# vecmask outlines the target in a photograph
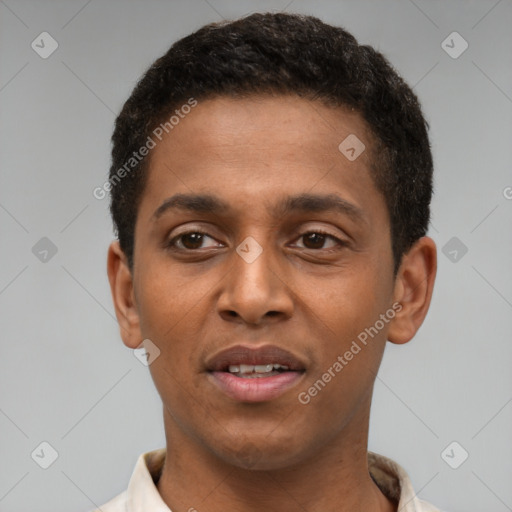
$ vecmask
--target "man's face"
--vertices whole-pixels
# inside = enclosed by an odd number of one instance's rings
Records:
[[[366,431],[373,383],[385,345],[388,323],[348,360],[344,356],[361,333],[372,326],[394,303],[394,282],[389,218],[383,195],[375,187],[369,172],[372,143],[365,124],[358,114],[293,97],[258,97],[240,100],[221,98],[200,102],[152,151],[148,180],[139,209],[135,235],[133,286],[141,339],[150,339],[162,352],[149,368],[164,405],[167,428],[232,464],[270,469],[306,460],[342,437],[348,441]],[[352,133],[367,147],[353,162],[337,146]],[[329,368],[331,380],[307,393]],[[224,208],[191,197],[209,195]],[[324,210],[326,195],[340,202]],[[340,355],[346,364],[333,368]],[[172,200],[178,193],[187,196],[178,202]]]

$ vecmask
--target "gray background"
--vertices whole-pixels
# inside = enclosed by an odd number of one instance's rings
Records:
[[[0,215],[1,235],[0,302],[2,349],[0,364],[0,511],[87,511],[125,489],[138,454],[165,445],[159,399],[147,370],[120,341],[105,271],[106,248],[112,237],[107,200],[96,200],[91,191],[104,183],[109,163],[109,141],[115,116],[143,70],[175,40],[209,22],[269,9],[309,13],[348,29],[361,41],[382,50],[419,95],[429,122],[436,168],[436,188],[430,234],[439,246],[439,273],[430,314],[414,341],[404,346],[389,345],[376,385],[369,448],[394,458],[408,470],[418,495],[449,511],[512,511],[512,379],[511,366],[512,246],[510,223],[512,208],[512,66],[512,1],[490,1],[269,1],[257,2],[217,0],[169,1],[40,1],[4,0],[0,2],[0,121],[1,162]],[[45,471],[30,456],[43,440],[58,452],[58,459]],[[60,46],[44,60],[30,46],[43,30],[49,32]],[[470,44],[467,50],[455,60],[440,45],[455,30]],[[470,457],[454,470],[440,456],[453,440],[460,444],[448,452],[452,465],[460,461],[465,449]],[[57,254],[40,252],[48,248],[45,236],[57,247]],[[460,40],[448,44],[460,50]]]

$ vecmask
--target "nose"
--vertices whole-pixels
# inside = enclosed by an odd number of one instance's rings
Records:
[[[278,322],[291,317],[293,313],[293,295],[291,289],[286,283],[286,277],[273,257],[270,249],[264,249],[254,261],[246,260],[235,251],[233,252],[230,270],[223,281],[224,285],[217,304],[218,312],[225,321],[256,325]]]

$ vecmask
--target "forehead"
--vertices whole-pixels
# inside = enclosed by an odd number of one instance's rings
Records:
[[[235,203],[243,198],[253,204],[270,206],[273,196],[296,195],[311,192],[330,194],[336,189],[343,192],[343,198],[356,204],[367,194],[380,195],[375,188],[370,175],[372,140],[366,124],[359,114],[342,107],[330,108],[321,103],[290,96],[260,96],[241,99],[217,98],[199,101],[197,106],[181,118],[157,144],[150,154],[149,174],[143,202],[161,202],[174,193],[213,193]]]
[[[336,158],[340,156],[339,144],[351,135],[364,142],[366,148],[371,149],[370,131],[359,113],[345,107],[328,107],[318,101],[312,101],[293,96],[266,96],[238,98],[219,97],[198,102],[197,106],[168,132],[167,145],[173,147],[197,143],[195,152],[191,154],[176,153],[173,160],[178,161],[185,156],[188,161],[200,158],[205,150],[211,149],[218,153],[225,151],[234,156],[238,148],[240,158],[250,154],[254,156],[257,151],[264,149],[271,152],[273,156],[288,156],[290,160],[296,160],[300,157],[306,164],[313,162],[317,166],[319,157]],[[153,158],[159,156],[166,144],[158,144],[152,154]],[[370,151],[366,151],[361,161],[366,161]],[[260,154],[257,161],[264,160],[265,154]]]

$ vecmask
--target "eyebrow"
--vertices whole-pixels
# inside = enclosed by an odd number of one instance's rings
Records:
[[[220,214],[226,212],[229,208],[228,204],[213,195],[203,194],[176,194],[171,197],[164,200],[162,204],[156,209],[153,215],[153,219],[157,220],[165,213],[170,210],[180,210],[201,213],[205,213]]]
[[[366,221],[366,216],[362,209],[346,200],[335,194],[317,194],[303,193],[298,195],[286,197],[269,210],[277,217],[282,217],[294,213],[320,213],[332,211],[346,215],[357,221]],[[168,198],[154,211],[153,220],[157,220],[165,213],[171,210],[179,210],[197,213],[224,214],[231,210],[230,205],[216,196],[208,194],[185,194],[179,193]]]

